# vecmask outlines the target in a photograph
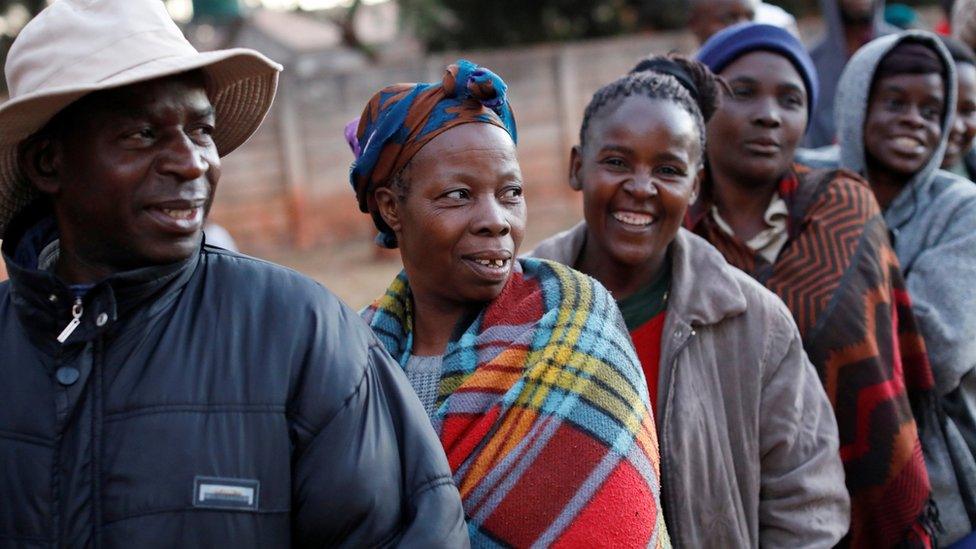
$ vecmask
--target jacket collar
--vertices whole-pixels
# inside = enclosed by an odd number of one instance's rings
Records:
[[[678,232],[669,250],[672,263],[672,279],[667,311],[669,317],[673,316],[690,325],[708,325],[717,323],[728,317],[743,313],[746,309],[746,299],[732,270],[719,251],[701,238],[682,228]],[[584,220],[572,228],[545,240],[526,255],[553,260],[571,266],[576,265],[586,243],[586,224]]]
[[[794,163],[789,171],[781,177],[777,184],[776,195],[785,202],[788,210],[787,230],[790,238],[794,238],[801,232],[806,216],[817,190],[801,183],[802,179],[811,172],[811,168],[800,164]],[[716,204],[713,198],[713,184],[710,170],[706,170],[706,177],[702,184],[702,191],[698,199],[688,206],[685,218],[684,227],[695,233],[699,232],[699,225],[706,222],[711,216],[712,207]]]
[[[59,236],[49,210],[44,205],[35,204],[20,213],[10,227],[2,248],[3,256],[9,275],[11,299],[20,320],[28,329],[33,339],[43,347],[54,347],[59,345],[56,338],[72,318],[71,310],[76,298],[75,292],[51,271],[44,268],[42,256],[51,254],[57,247]],[[169,302],[166,298],[174,295],[189,279],[199,261],[200,253],[195,253],[185,260],[167,265],[155,266],[117,273],[93,285],[82,297],[83,313],[78,326],[66,341],[66,345],[90,340],[112,328],[118,320],[137,307],[147,307],[152,314]]]
[[[746,309],[746,298],[733,274],[732,268],[725,260],[721,253],[703,239],[682,228],[677,234],[671,246],[672,270],[671,293],[669,299],[668,313],[677,315],[691,325],[706,325],[715,324],[729,317],[743,313]]]

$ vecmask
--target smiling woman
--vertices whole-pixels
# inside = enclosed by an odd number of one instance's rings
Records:
[[[814,370],[804,356],[796,327],[777,298],[727,263],[715,249],[680,226],[704,176],[706,124],[718,107],[722,85],[704,65],[678,56],[645,58],[631,73],[599,89],[584,112],[579,144],[572,149],[568,184],[582,193],[585,220],[574,228],[544,241],[532,254],[574,266],[605,284],[613,293],[622,312],[644,370],[660,432],[665,515],[670,535],[680,547],[832,546],[844,533],[848,520],[847,498],[838,456],[836,424]]]
[[[441,83],[392,85],[373,96],[357,125],[347,126],[347,137],[357,157],[350,176],[362,210],[371,214],[379,232],[379,244],[399,248],[404,270],[363,315],[391,355],[399,361],[426,408],[441,439],[463,500],[473,546],[600,545],[661,547],[669,544],[658,497],[658,450],[645,382],[614,302],[602,285],[556,262],[517,258],[527,219],[521,172],[515,155],[516,130],[503,81],[494,73],[463,60],[449,67]]]
[[[511,138],[504,129],[488,124],[465,124],[451,128],[420,150],[399,177],[396,188],[378,188],[375,194],[380,213],[397,238],[405,270],[409,273],[413,292],[428,297],[415,303],[419,306],[413,352],[418,355],[441,355],[450,337],[451,328],[470,305],[487,303],[500,294],[512,271],[515,256],[523,238],[526,216],[520,171]]]

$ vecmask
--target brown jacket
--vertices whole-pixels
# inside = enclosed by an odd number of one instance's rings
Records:
[[[678,547],[831,547],[843,537],[849,526],[849,500],[838,450],[837,422],[817,375],[804,352],[796,325],[782,301],[746,274],[728,265],[720,253],[702,239],[681,228],[670,250],[672,281],[662,342],[657,412],[662,472],[662,503],[671,540]],[[541,243],[530,255],[574,265],[585,243],[586,225],[582,223]]]

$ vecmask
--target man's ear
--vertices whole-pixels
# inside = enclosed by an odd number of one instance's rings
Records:
[[[569,185],[573,190],[580,191],[582,190],[582,180],[579,174],[582,167],[582,151],[580,145],[576,145],[571,150],[569,169]]]
[[[384,221],[396,235],[400,233],[402,225],[399,208],[400,203],[399,199],[394,190],[388,187],[382,187],[374,190],[374,199],[376,203],[378,212]]]
[[[63,151],[59,142],[49,136],[32,136],[22,143],[19,152],[19,162],[21,169],[29,181],[44,194],[53,195],[57,194],[61,189],[60,173],[63,160]]]

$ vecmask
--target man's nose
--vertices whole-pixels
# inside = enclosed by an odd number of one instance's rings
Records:
[[[203,176],[210,167],[205,149],[194,143],[189,136],[182,133],[171,139],[168,143],[159,167],[161,172],[173,175],[182,181],[194,180]]]

